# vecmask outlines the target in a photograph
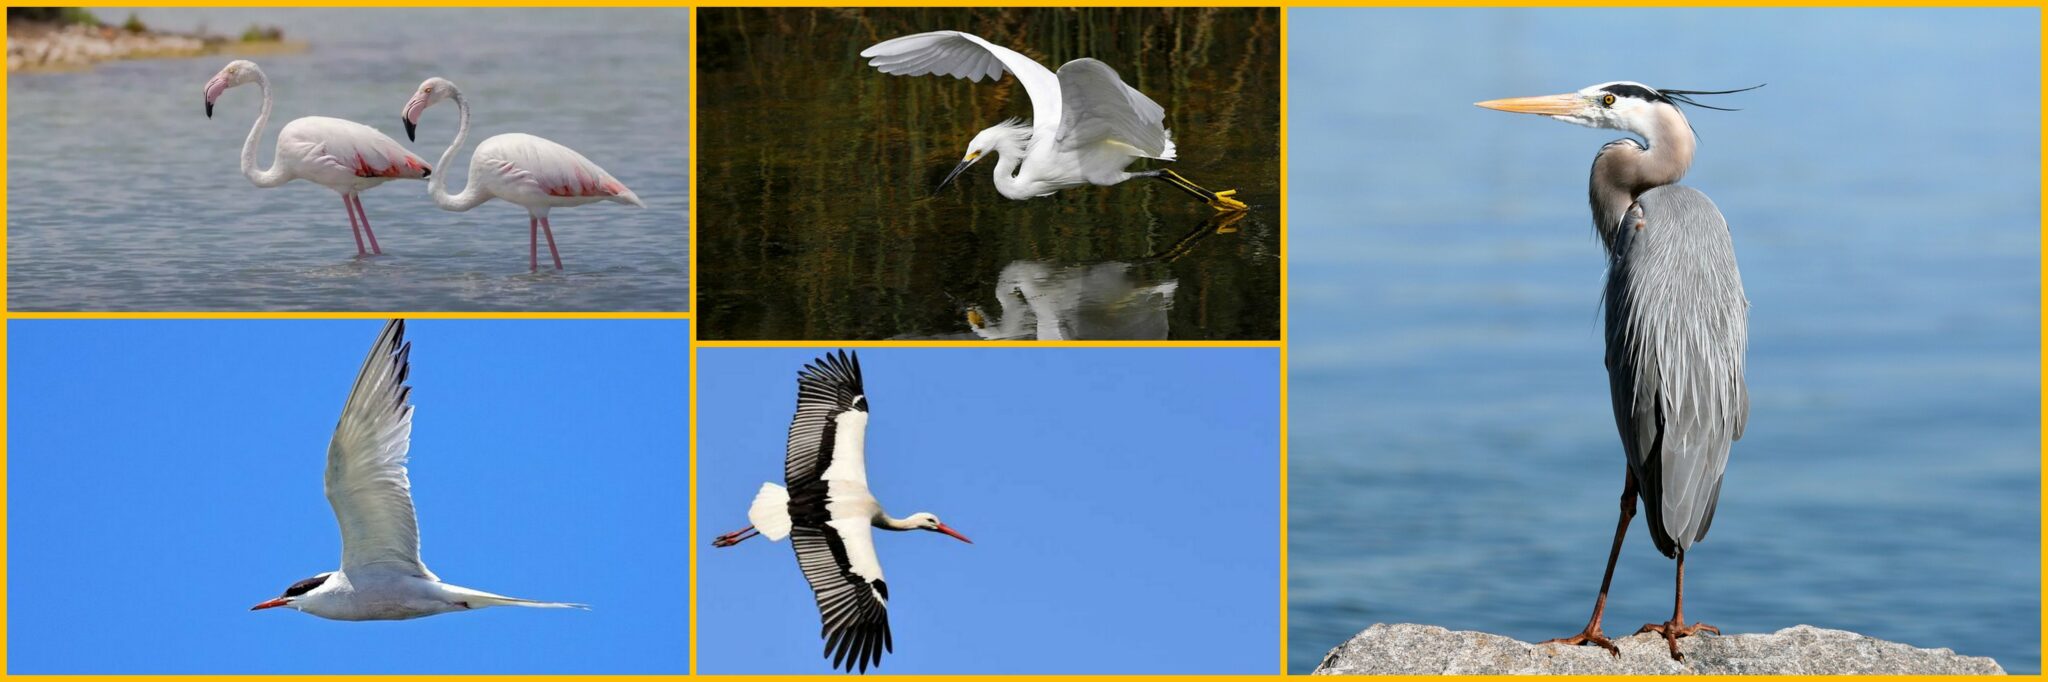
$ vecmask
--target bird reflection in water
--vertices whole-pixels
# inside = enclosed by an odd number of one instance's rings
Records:
[[[1245,213],[1239,212],[1213,215],[1165,251],[1132,261],[1115,260],[1064,264],[1051,261],[1019,260],[1001,269],[994,292],[998,313],[991,317],[978,303],[965,307],[966,322],[974,336],[988,340],[1161,340],[1169,338],[1170,314],[1179,282],[1167,265],[1184,256],[1211,235],[1234,234]]]

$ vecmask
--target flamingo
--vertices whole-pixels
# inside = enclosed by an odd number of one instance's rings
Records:
[[[893,649],[886,608],[888,593],[869,527],[895,531],[921,530],[941,533],[972,545],[972,541],[925,511],[900,520],[889,516],[867,488],[863,453],[868,406],[858,359],[842,350],[836,356],[828,353],[799,372],[797,408],[788,432],[784,479],[789,488],[763,483],[747,514],[752,526],[716,537],[714,547],[730,547],[752,537],[767,536],[772,542],[789,536],[800,567],[813,591],[822,621],[826,655],[832,657],[834,667],[863,672],[879,663],[884,651]]]
[[[382,253],[359,198],[360,192],[395,179],[424,179],[431,175],[431,167],[392,138],[371,127],[347,120],[315,116],[298,118],[286,124],[278,135],[273,164],[269,170],[257,169],[257,146],[271,115],[273,101],[266,75],[254,62],[235,59],[205,83],[204,94],[206,115],[211,119],[216,100],[229,88],[254,83],[262,93],[261,109],[244,144],[241,156],[241,173],[259,188],[276,187],[299,178],[330,188],[341,195],[358,248],[358,256]],[[363,242],[368,236],[368,250]]]
[[[446,211],[467,211],[495,197],[525,207],[530,213],[530,271],[538,272],[537,250],[539,235],[544,232],[557,271],[563,267],[548,220],[549,209],[560,206],[575,206],[607,200],[643,208],[645,204],[629,189],[604,170],[570,148],[534,135],[512,133],[493,136],[481,142],[472,158],[468,180],[461,194],[448,194],[444,175],[429,179],[429,191],[437,206]],[[445,166],[464,144],[469,128],[469,104],[455,84],[442,77],[426,79],[401,111],[408,139],[414,139],[419,116],[429,107],[452,98],[460,110],[457,134],[438,162]]]

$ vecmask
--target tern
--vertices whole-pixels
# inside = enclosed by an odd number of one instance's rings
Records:
[[[495,606],[589,609],[584,605],[513,598],[444,583],[423,564],[420,556],[417,523],[406,466],[413,411],[406,383],[410,344],[404,341],[404,320],[393,320],[386,325],[359,372],[330,443],[325,476],[325,492],[340,525],[343,543],[341,568],[292,583],[280,596],[252,606],[252,610],[286,607],[333,620],[400,620]]]
[[[934,531],[971,544],[971,540],[925,511],[900,519],[889,517],[867,487],[864,447],[869,405],[858,360],[843,351],[823,356],[799,372],[797,408],[788,432],[784,479],[789,488],[763,483],[747,514],[752,526],[716,537],[714,546],[727,547],[763,535],[773,542],[789,536],[802,572],[813,591],[822,621],[825,652],[837,667],[855,673],[879,665],[883,653],[894,649],[887,615],[888,590],[869,529]]]

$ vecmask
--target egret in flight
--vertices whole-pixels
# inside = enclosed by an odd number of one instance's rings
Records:
[[[1222,212],[1246,211],[1249,206],[1233,198],[1236,190],[1210,191],[1167,169],[1131,172],[1125,169],[1140,157],[1172,162],[1177,155],[1170,131],[1164,127],[1164,108],[1124,82],[1113,68],[1091,57],[1065,63],[1056,74],[1028,57],[970,34],[956,31],[936,31],[894,38],[864,49],[859,55],[885,74],[912,76],[938,74],[979,82],[984,77],[997,80],[1008,70],[1025,88],[1034,112],[1030,123],[1011,119],[981,131],[971,140],[962,161],[938,185],[942,188],[988,154],[998,156],[993,179],[999,194],[1014,200],[1024,200],[1083,185],[1114,185],[1136,177],[1151,177],[1168,183]]]
[[[1627,460],[1617,528],[1592,617],[1580,634],[1551,641],[1571,645],[1593,644],[1620,653],[1599,627],[1616,560],[1640,495],[1653,542],[1662,554],[1677,561],[1674,611],[1669,622],[1645,624],[1638,632],[1658,632],[1668,641],[1672,658],[1682,660],[1677,639],[1703,631],[1720,634],[1713,625],[1686,623],[1683,613],[1684,560],[1689,547],[1704,538],[1712,521],[1731,445],[1742,436],[1750,406],[1744,378],[1748,309],[1727,223],[1712,201],[1693,188],[1677,185],[1691,165],[1698,140],[1678,104],[1720,110],[1694,101],[1691,96],[1726,94],[1754,89],[1718,91],[1661,90],[1620,80],[1558,95],[1491,100],[1476,105],[1493,110],[1542,115],[1583,126],[1619,130],[1639,136],[1606,143],[1595,157],[1589,191],[1594,224],[1610,259],[1604,295],[1606,357],[1613,411]]]

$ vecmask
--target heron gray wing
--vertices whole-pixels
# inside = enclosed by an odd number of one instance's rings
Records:
[[[340,525],[343,546],[342,569],[346,571],[380,565],[437,581],[420,559],[418,530],[406,466],[413,409],[408,399],[409,343],[404,341],[404,320],[393,320],[386,324],[360,370],[330,442],[324,482],[325,492]]]
[[[1159,159],[1173,159],[1173,148],[1169,132],[1164,128],[1164,109],[1144,94],[1125,84],[1115,70],[1099,60],[1082,58],[1064,64],[1057,73],[1064,107],[1056,139],[1061,149],[1078,150],[1094,145],[1106,143],[1121,145],[1135,155]]]
[[[1747,306],[1729,232],[1719,211],[1706,196],[1690,188],[1667,185],[1643,194],[1618,228],[1605,296],[1607,363],[1617,426],[1659,550],[1669,556],[1703,538],[1710,524],[1731,444],[1740,435],[1749,409],[1744,374]]]
[[[1006,70],[1015,75],[1025,89],[1033,108],[1034,135],[1050,135],[1060,119],[1061,95],[1057,78],[1052,71],[1028,57],[974,35],[957,31],[932,31],[887,40],[864,49],[859,56],[870,59],[869,64],[886,74],[911,76],[928,75],[947,75],[978,83],[983,77],[997,81]]]

